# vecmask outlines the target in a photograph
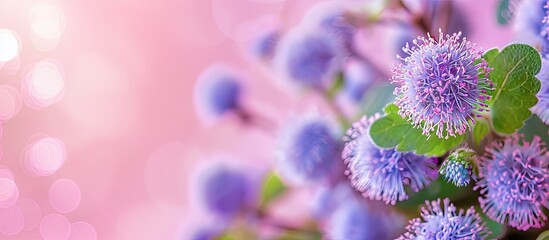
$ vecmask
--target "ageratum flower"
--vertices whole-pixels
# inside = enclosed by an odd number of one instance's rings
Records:
[[[449,182],[450,182],[459,187],[466,186],[469,184],[471,178],[476,179],[477,171],[477,155],[473,150],[465,148],[460,148],[455,151],[446,158],[438,172],[445,177],[443,178]]]
[[[351,55],[355,53],[353,43],[354,38],[357,28],[349,21],[350,13],[348,13],[347,7],[340,2],[334,1],[323,2],[316,5],[309,9],[303,18],[301,25],[302,24],[309,28],[317,29],[324,32],[329,37],[333,39],[338,43],[340,48],[348,55]]]
[[[275,53],[275,50],[280,37],[280,33],[276,30],[272,30],[263,33],[258,36],[253,43],[251,51],[253,56],[261,60],[271,60]]]
[[[536,114],[545,124],[549,125],[549,65],[548,67],[549,61],[543,59],[541,71],[535,76],[540,80],[541,84],[541,88],[537,95],[539,102],[532,108],[532,112]]]
[[[481,160],[479,168],[480,179],[474,189],[481,189],[479,201],[484,212],[492,219],[500,223],[507,224],[520,230],[525,230],[542,227],[547,219],[542,210],[542,205],[548,208],[549,192],[549,172],[548,168],[549,158],[544,145],[536,135],[530,143],[523,140],[521,136],[515,135],[500,142],[496,142],[487,148],[485,154]]]
[[[486,90],[489,86],[487,79],[478,75],[479,71],[488,72],[486,61],[481,61],[476,65],[474,61],[481,56],[482,52],[475,49],[475,45],[465,39],[461,39],[461,33],[444,36],[441,31],[438,39],[419,37],[413,42],[415,46],[411,47],[407,44],[404,50],[409,56],[402,59],[404,63],[400,64],[393,69],[392,82],[397,85],[394,93],[396,97],[395,104],[400,107],[399,114],[409,119],[415,127],[423,129],[423,134],[429,136],[433,132],[440,138],[464,134],[467,129],[471,129],[471,123],[478,114],[478,112],[487,111],[487,105],[483,103],[488,97]]]
[[[285,128],[279,140],[278,163],[278,167],[283,177],[296,184],[302,184],[317,181],[327,180],[337,172],[337,166],[336,161],[339,147],[339,143],[333,130],[327,121],[321,118],[308,116],[296,121]]]
[[[200,114],[207,120],[219,117],[225,113],[238,110],[241,106],[242,88],[239,78],[235,72],[227,66],[219,64],[215,64],[205,69],[198,78],[194,93],[195,95],[195,99],[196,107]]]
[[[330,239],[339,240],[368,240],[391,239],[392,231],[391,226],[394,226],[394,219],[389,217],[386,212],[381,212],[380,209],[375,209],[370,206],[366,206],[366,204],[355,199],[351,196],[339,206],[331,216],[327,233]]]
[[[341,70],[343,62],[344,54],[337,41],[327,35],[322,31],[307,28],[302,26],[298,26],[289,32],[281,40],[276,51],[273,63],[276,71],[290,81],[299,85],[316,88],[326,88],[332,81],[335,77],[336,73]]]
[[[210,171],[205,173],[202,184],[200,187],[200,194],[201,200],[209,211],[222,218],[228,218],[232,217],[236,214],[245,210],[249,203],[249,199],[251,192],[251,186],[248,180],[243,173],[223,166],[218,166],[217,168],[209,169]]]
[[[520,1],[511,1],[510,6],[518,5],[516,17],[517,36],[519,41],[527,43],[541,48],[542,56],[546,57],[549,52],[549,33],[547,30],[547,24],[544,19],[548,16],[546,9],[547,1],[545,0],[524,0]]]
[[[355,102],[360,102],[365,93],[379,75],[379,74],[372,66],[365,62],[352,58],[345,65],[343,74],[344,76],[344,84],[343,93],[348,97]]]
[[[404,189],[407,184],[416,192],[428,185],[437,176],[437,172],[436,168],[437,158],[431,158],[411,153],[398,152],[394,149],[382,149],[374,145],[368,133],[370,124],[375,120],[377,116],[368,118],[364,117],[353,125],[353,127],[347,131],[346,142],[342,155],[344,161],[348,168],[348,173],[353,187],[362,192],[365,197],[377,200],[382,200],[387,204],[389,203],[394,205],[397,201],[401,201],[407,199],[408,195]]]
[[[458,213],[455,206],[446,197],[441,207],[441,199],[432,202],[426,201],[426,205],[421,207],[421,218],[412,219],[406,229],[408,232],[401,236],[398,240],[415,240],[419,239],[426,240],[477,240],[486,239],[487,235],[490,233],[485,223],[482,220],[472,205],[465,213],[461,208]]]

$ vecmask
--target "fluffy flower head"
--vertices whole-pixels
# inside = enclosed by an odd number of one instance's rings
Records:
[[[461,209],[458,212],[456,208],[446,197],[441,207],[441,199],[432,202],[426,201],[426,205],[421,208],[421,218],[412,219],[406,229],[408,232],[401,236],[398,240],[414,240],[418,239],[427,240],[476,240],[485,239],[489,233],[486,223],[483,223],[478,213],[476,213],[474,207],[470,207],[466,212]]]
[[[313,116],[307,116],[287,126],[284,130],[279,141],[278,162],[278,166],[282,176],[297,184],[301,184],[313,181],[328,179],[337,169],[336,161],[339,144],[331,127],[326,120]]]
[[[497,142],[487,148],[479,166],[479,175],[481,179],[477,184],[475,189],[481,188],[479,201],[484,212],[492,219],[500,223],[507,224],[520,230],[526,230],[530,228],[541,228],[547,219],[542,210],[542,205],[547,207],[549,198],[549,157],[543,144],[537,135],[531,142],[524,141],[521,136],[516,135],[501,142]]]
[[[336,73],[341,69],[344,55],[338,45],[337,41],[331,38],[322,31],[308,29],[302,26],[297,26],[281,39],[274,58],[274,68],[285,78],[299,85],[318,88],[325,88],[333,79]]]
[[[539,100],[537,104],[532,108],[532,112],[536,114],[545,124],[549,125],[549,60],[543,60],[542,65],[541,71],[535,76],[540,80],[541,84],[541,88],[537,95]]]
[[[221,64],[217,64],[211,66],[204,70],[198,78],[194,94],[196,108],[204,119],[207,120],[216,118],[228,112],[237,110],[241,105],[241,99],[243,94],[243,90],[238,75],[233,70],[226,66]]]
[[[200,189],[201,201],[203,201],[208,210],[220,217],[225,218],[231,217],[245,209],[248,203],[251,190],[249,181],[248,180],[243,173],[237,171],[223,166],[218,166],[217,168],[213,168],[208,172],[205,173]]]
[[[391,232],[391,228],[394,224],[395,218],[390,217],[385,213],[366,205],[366,204],[357,200],[350,196],[347,200],[340,205],[332,215],[330,219],[328,231],[328,236],[332,239],[359,240],[367,240],[390,239],[392,234]]]
[[[414,191],[418,191],[428,185],[437,176],[436,165],[437,159],[418,155],[411,153],[398,152],[394,149],[382,149],[374,145],[368,133],[370,124],[375,120],[377,116],[368,118],[364,117],[353,125],[353,127],[347,131],[346,142],[342,155],[342,157],[348,169],[347,173],[350,177],[352,186],[363,193],[364,196],[376,200],[382,200],[386,203],[394,204],[398,201],[406,200],[409,195],[405,192],[404,185],[409,185]]]
[[[478,112],[487,111],[487,106],[483,103],[488,97],[486,89],[491,85],[481,72],[486,74],[489,70],[485,61],[474,62],[481,57],[482,52],[476,49],[475,45],[461,37],[461,33],[445,36],[441,31],[438,39],[419,37],[413,41],[413,46],[406,45],[404,51],[408,56],[401,58],[404,62],[397,66],[393,70],[392,82],[397,85],[394,93],[396,97],[395,104],[400,108],[399,113],[404,117],[408,118],[416,128],[422,128],[423,134],[429,136],[433,132],[440,138],[464,134],[467,129],[471,129],[470,121],[474,123],[474,119],[478,114]]]

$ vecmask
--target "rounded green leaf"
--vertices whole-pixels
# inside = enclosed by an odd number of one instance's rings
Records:
[[[494,128],[497,132],[505,134],[511,134],[522,127],[524,123],[531,115],[530,108],[534,106],[538,101],[536,94],[540,90],[541,82],[534,76],[541,70],[541,58],[539,53],[532,47],[524,44],[513,44],[506,47],[495,57],[491,55],[489,58],[485,58],[492,70],[488,76],[494,85],[494,89],[490,93],[492,98],[487,102],[490,108]]]

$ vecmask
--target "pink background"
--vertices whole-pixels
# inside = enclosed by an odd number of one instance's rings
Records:
[[[319,0],[166,0],[162,1],[104,0],[75,1],[67,0],[0,0],[0,28],[15,31],[20,41],[19,66],[0,69],[0,84],[13,84],[19,91],[23,80],[32,65],[44,59],[55,59],[62,67],[64,93],[58,102],[41,109],[34,109],[20,99],[21,108],[17,114],[3,123],[3,133],[0,140],[3,151],[0,164],[10,169],[19,191],[19,199],[31,199],[38,204],[41,214],[26,217],[27,224],[54,213],[66,217],[69,223],[81,221],[89,223],[97,231],[97,239],[175,239],[185,235],[197,225],[208,220],[194,198],[192,177],[200,167],[212,161],[212,157],[220,154],[232,157],[239,166],[246,166],[258,174],[269,167],[275,142],[272,136],[258,130],[246,128],[230,118],[211,127],[205,127],[195,113],[193,90],[196,78],[205,67],[217,62],[224,62],[246,75],[246,106],[281,123],[294,114],[314,107],[324,112],[325,106],[313,96],[280,88],[265,66],[253,61],[248,55],[251,36],[257,31],[256,22],[276,22],[285,28],[295,25],[307,9]],[[23,171],[22,164],[27,146],[38,134],[58,138],[66,145],[67,158],[63,166],[52,176],[30,176]],[[457,1],[464,7],[472,27],[471,39],[485,48],[505,45],[510,39],[510,29],[495,26],[495,0],[480,4],[475,0]],[[62,10],[66,25],[54,49],[44,51],[32,38],[30,11],[38,3],[52,4]],[[41,239],[40,225],[12,236],[0,235],[0,239]],[[52,184],[61,179],[71,179],[77,186],[66,184],[50,194]],[[47,231],[68,232],[66,225],[54,223]],[[71,228],[74,235],[87,231],[77,224]],[[375,48],[379,43],[373,42],[362,49]],[[79,189],[82,201],[77,201]],[[0,102],[0,110],[7,105]]]

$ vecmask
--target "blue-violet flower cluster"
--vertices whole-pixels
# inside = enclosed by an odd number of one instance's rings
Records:
[[[536,114],[544,123],[549,125],[549,60],[542,60],[542,67],[540,72],[535,76],[540,80],[541,84],[541,88],[537,95],[539,102],[532,108],[532,112]]]
[[[405,191],[405,185],[409,185],[414,191],[418,191],[428,185],[437,176],[437,172],[436,168],[437,158],[431,158],[411,153],[398,152],[394,149],[386,149],[378,148],[372,141],[369,135],[369,126],[378,116],[368,118],[364,117],[353,125],[353,127],[347,131],[346,142],[342,155],[344,161],[348,168],[347,175],[348,173],[353,187],[362,192],[365,197],[377,200],[382,200],[386,203],[394,204],[398,201],[406,200],[409,197]]]
[[[530,142],[524,141],[522,136],[515,135],[500,142],[496,142],[487,148],[485,154],[482,158],[479,167],[479,175],[481,179],[474,188],[480,188],[482,196],[478,199],[484,212],[492,219],[500,223],[507,224],[520,230],[527,230],[531,228],[539,228],[544,226],[544,221],[548,219],[543,212],[542,206],[548,207],[549,201],[549,156],[546,152],[545,146],[537,136]]]
[[[474,63],[483,53],[476,49],[475,45],[461,37],[461,33],[445,36],[441,31],[438,39],[419,37],[413,41],[413,46],[406,45],[404,52],[409,55],[404,58],[400,57],[404,62],[393,69],[392,82],[397,85],[395,91],[396,99],[395,104],[400,108],[399,113],[413,123],[414,127],[422,129],[424,135],[430,136],[433,131],[440,138],[464,134],[466,130],[470,129],[478,112],[487,111],[487,105],[483,103],[488,98],[487,89],[490,85],[488,80],[484,76],[489,70],[484,60]]]
[[[232,111],[237,111],[241,106],[243,91],[239,77],[232,69],[227,66],[220,64],[215,64],[204,70],[198,78],[195,90],[195,101],[197,109],[205,118],[215,118]]]
[[[364,202],[360,202],[351,196],[348,200],[342,203],[331,216],[329,224],[328,233],[329,239],[362,240],[369,240],[390,239],[392,234],[391,227],[395,225],[396,216],[387,215],[387,212],[383,212],[379,209],[375,209],[371,206],[367,206]]]
[[[296,184],[301,184],[329,179],[337,170],[337,166],[336,162],[339,145],[334,132],[327,121],[321,118],[312,116],[306,116],[289,125],[285,128],[279,141],[278,162],[278,166],[282,176]]]
[[[408,232],[401,236],[398,240],[477,240],[486,239],[487,235],[490,233],[485,223],[481,220],[481,218],[472,205],[466,212],[462,209],[457,210],[447,197],[441,206],[441,198],[431,202],[426,201],[426,205],[421,208],[421,218],[412,219],[406,229]]]
[[[244,211],[248,205],[251,192],[251,186],[247,178],[243,173],[220,165],[219,167],[211,169],[205,175],[200,190],[201,198],[208,210],[220,217],[225,218],[229,218],[240,212]]]

